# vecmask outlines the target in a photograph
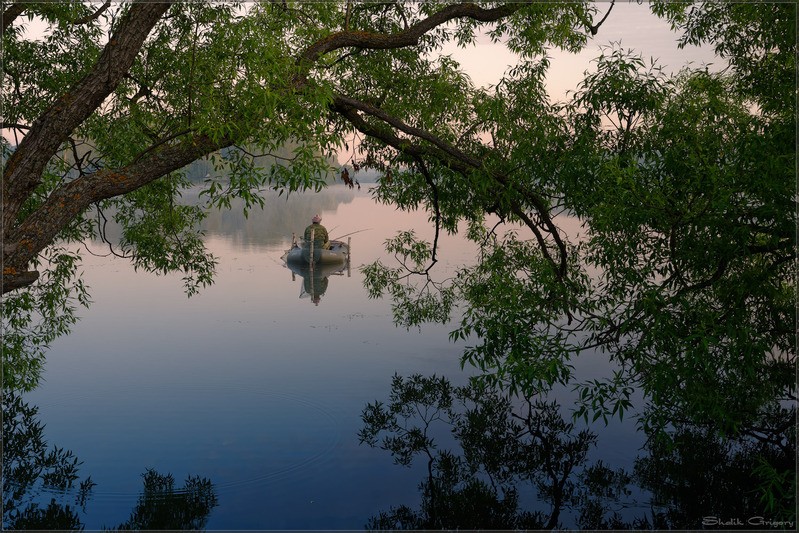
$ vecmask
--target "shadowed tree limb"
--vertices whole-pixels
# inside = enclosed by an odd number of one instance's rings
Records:
[[[360,31],[345,31],[334,33],[318,41],[306,49],[298,58],[297,63],[302,64],[311,64],[315,62],[323,55],[337,49],[348,47],[371,49],[393,49],[417,45],[420,38],[429,31],[456,18],[468,18],[482,22],[493,22],[508,16],[524,7],[528,3],[518,2],[511,3],[488,9],[484,9],[473,3],[467,2],[448,6],[402,31],[389,35],[377,33]]]
[[[119,169],[104,169],[85,175],[66,184],[51,193],[45,202],[10,234],[10,242],[20,244],[4,249],[7,265],[25,265],[40,251],[50,244],[63,227],[92,204],[102,200],[129,193],[208,154],[232,145],[234,141],[227,139],[215,140],[205,135],[194,135],[177,144],[150,151],[143,157],[136,159],[134,163]],[[7,281],[4,276],[3,284],[5,293]]]
[[[432,157],[440,160],[453,169],[464,174],[475,170],[486,171],[482,160],[467,154],[445,141],[428,132],[406,124],[399,119],[390,115],[383,110],[369,104],[344,95],[339,94],[334,97],[332,109],[344,117],[357,129],[365,134],[378,139],[400,151],[415,158]],[[502,187],[512,187],[530,202],[540,217],[544,230],[551,235],[558,249],[559,257],[556,261],[550,254],[540,226],[527,216],[520,205],[513,206],[513,211],[534,233],[544,256],[553,265],[560,278],[565,277],[567,252],[565,244],[561,238],[557,227],[551,219],[543,199],[529,191],[522,191],[509,182],[505,176],[498,172],[490,172],[491,177]],[[433,146],[425,146],[400,137],[392,131],[369,124],[358,112],[359,110],[382,121],[398,131],[430,143]]]
[[[77,19],[72,22],[72,24],[77,25],[85,24],[97,19],[111,6],[111,0],[107,0],[104,4],[99,7],[96,11],[86,16]]]
[[[32,124],[31,128],[7,162],[4,170],[2,187],[3,199],[3,232],[4,242],[10,242],[8,238],[23,204],[40,182],[44,169],[63,142],[67,140],[71,132],[91,115],[109,94],[113,92],[132,65],[150,31],[170,7],[171,2],[153,2],[139,1],[134,4],[110,39],[97,62],[89,73],[70,90],[63,94]]]
[[[25,3],[20,0],[9,5],[7,2],[2,2],[3,10],[0,16],[2,19],[2,33],[0,36],[1,38],[17,17],[25,11],[26,7]]]

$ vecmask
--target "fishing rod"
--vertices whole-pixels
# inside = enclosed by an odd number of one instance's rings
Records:
[[[373,228],[369,228],[365,229],[359,230],[337,237],[334,239],[329,239],[332,240],[336,240],[341,239],[348,236],[362,232],[367,231],[372,229]]]

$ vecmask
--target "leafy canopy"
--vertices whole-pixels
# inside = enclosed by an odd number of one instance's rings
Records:
[[[6,382],[33,386],[46,344],[67,330],[77,304],[89,302],[77,275],[74,243],[101,236],[105,218],[112,217],[124,227],[119,249],[139,267],[156,272],[183,271],[189,295],[212,281],[214,263],[196,230],[203,208],[180,205],[186,164],[210,155],[229,181],[208,183],[203,195],[209,206],[226,206],[237,196],[250,208],[263,205],[259,191],[271,186],[288,192],[321,187],[330,157],[348,140],[357,139],[357,161],[384,172],[375,197],[405,209],[425,209],[438,234],[463,228],[481,249],[476,262],[444,280],[435,280],[437,238],[427,244],[404,232],[388,244],[401,263],[365,267],[368,290],[393,297],[397,321],[409,327],[430,320],[445,322],[458,309],[453,337],[469,340],[463,361],[484,370],[484,380],[527,393],[560,384],[577,387],[581,401],[574,414],[597,419],[629,412],[631,390],[641,387],[648,406],[639,422],[655,431],[678,419],[710,424],[720,432],[738,432],[778,398],[794,398],[795,250],[795,5],[655,2],[652,11],[670,20],[684,43],[712,45],[729,66],[719,73],[693,68],[670,77],[632,52],[608,47],[567,102],[550,102],[545,90],[549,46],[578,51],[600,27],[595,7],[586,3],[478,2],[307,3],[303,2],[219,3],[9,4],[3,26],[4,126],[20,143],[3,141],[4,330]],[[495,87],[476,89],[454,60],[439,53],[445,42],[470,44],[484,31],[521,58]],[[606,380],[575,384],[572,361],[598,349],[614,364]],[[275,152],[289,143],[296,147],[283,164],[262,168],[252,155]],[[26,15],[50,24],[41,39],[33,40],[20,33]],[[584,238],[576,239],[560,228],[568,218],[582,225]]]

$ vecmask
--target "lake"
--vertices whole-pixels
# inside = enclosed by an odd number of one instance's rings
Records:
[[[23,397],[38,408],[46,442],[71,451],[81,460],[80,478],[90,476],[95,485],[78,516],[87,529],[114,527],[128,518],[142,491],[142,475],[148,468],[174,477],[176,490],[189,475],[210,479],[217,499],[205,526],[210,529],[362,529],[370,517],[401,504],[416,508],[420,499],[418,486],[426,471],[422,460],[407,468],[394,465],[388,452],[359,444],[360,414],[367,403],[387,399],[393,374],[446,375],[454,385],[465,384],[473,370],[459,368],[463,344],[448,341],[451,325],[432,325],[409,330],[393,326],[390,300],[368,298],[358,266],[380,259],[390,264],[382,244],[399,230],[414,228],[422,237],[433,238],[433,228],[424,213],[407,213],[372,201],[365,183],[360,191],[335,184],[322,192],[268,197],[264,211],[254,209],[246,219],[239,210],[213,212],[205,222],[207,246],[219,260],[214,285],[187,299],[179,275],[158,276],[134,271],[127,260],[84,254],[83,268],[93,301],[71,333],[53,343],[39,388]],[[352,268],[331,276],[317,303],[304,291],[303,279],[286,268],[281,257],[290,244],[292,233],[301,234],[315,212],[320,214],[332,238],[352,233]],[[644,440],[631,422],[593,426],[600,438],[589,456],[614,468],[630,468]],[[475,260],[475,247],[458,236],[441,236],[437,273],[444,274]],[[607,357],[589,355],[580,360],[576,372],[582,377],[608,374]],[[555,392],[568,413],[571,391]],[[39,496],[44,503],[55,496],[68,501],[73,496],[46,492]],[[96,255],[108,252],[102,243],[88,246]],[[547,504],[525,502],[525,508],[547,510]],[[186,201],[195,201],[197,189],[185,194]],[[649,507],[643,496],[635,508]]]

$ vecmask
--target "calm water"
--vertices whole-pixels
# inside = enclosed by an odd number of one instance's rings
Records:
[[[38,408],[48,443],[73,451],[83,463],[79,473],[97,483],[80,517],[87,529],[110,528],[128,519],[142,489],[142,473],[149,468],[173,475],[178,488],[189,474],[210,478],[219,500],[207,523],[208,529],[361,529],[372,514],[402,504],[417,507],[424,464],[408,468],[393,465],[389,453],[359,444],[360,414],[365,404],[388,396],[392,374],[445,374],[454,384],[464,384],[469,374],[460,370],[459,357],[463,346],[448,341],[449,326],[430,326],[410,331],[393,327],[389,300],[368,300],[357,266],[385,257],[382,243],[400,229],[415,228],[421,236],[433,237],[425,213],[406,213],[372,202],[365,183],[361,192],[334,185],[322,193],[269,198],[264,211],[253,211],[247,220],[237,211],[213,213],[206,223],[208,248],[220,259],[215,284],[190,299],[185,296],[179,276],[160,277],[134,271],[127,261],[84,254],[85,277],[94,301],[70,335],[53,343],[40,387],[24,399]],[[315,212],[320,212],[332,238],[359,230],[352,237],[352,269],[331,277],[317,306],[303,289],[303,280],[285,267],[280,257],[290,244],[292,232],[300,234]],[[615,467],[630,467],[641,442],[630,423],[596,428],[600,444],[590,455]],[[457,237],[443,237],[441,243],[440,273],[473,260],[474,248]],[[601,357],[587,357],[578,368],[581,376],[608,373]],[[103,254],[103,247],[96,243],[91,250]]]

